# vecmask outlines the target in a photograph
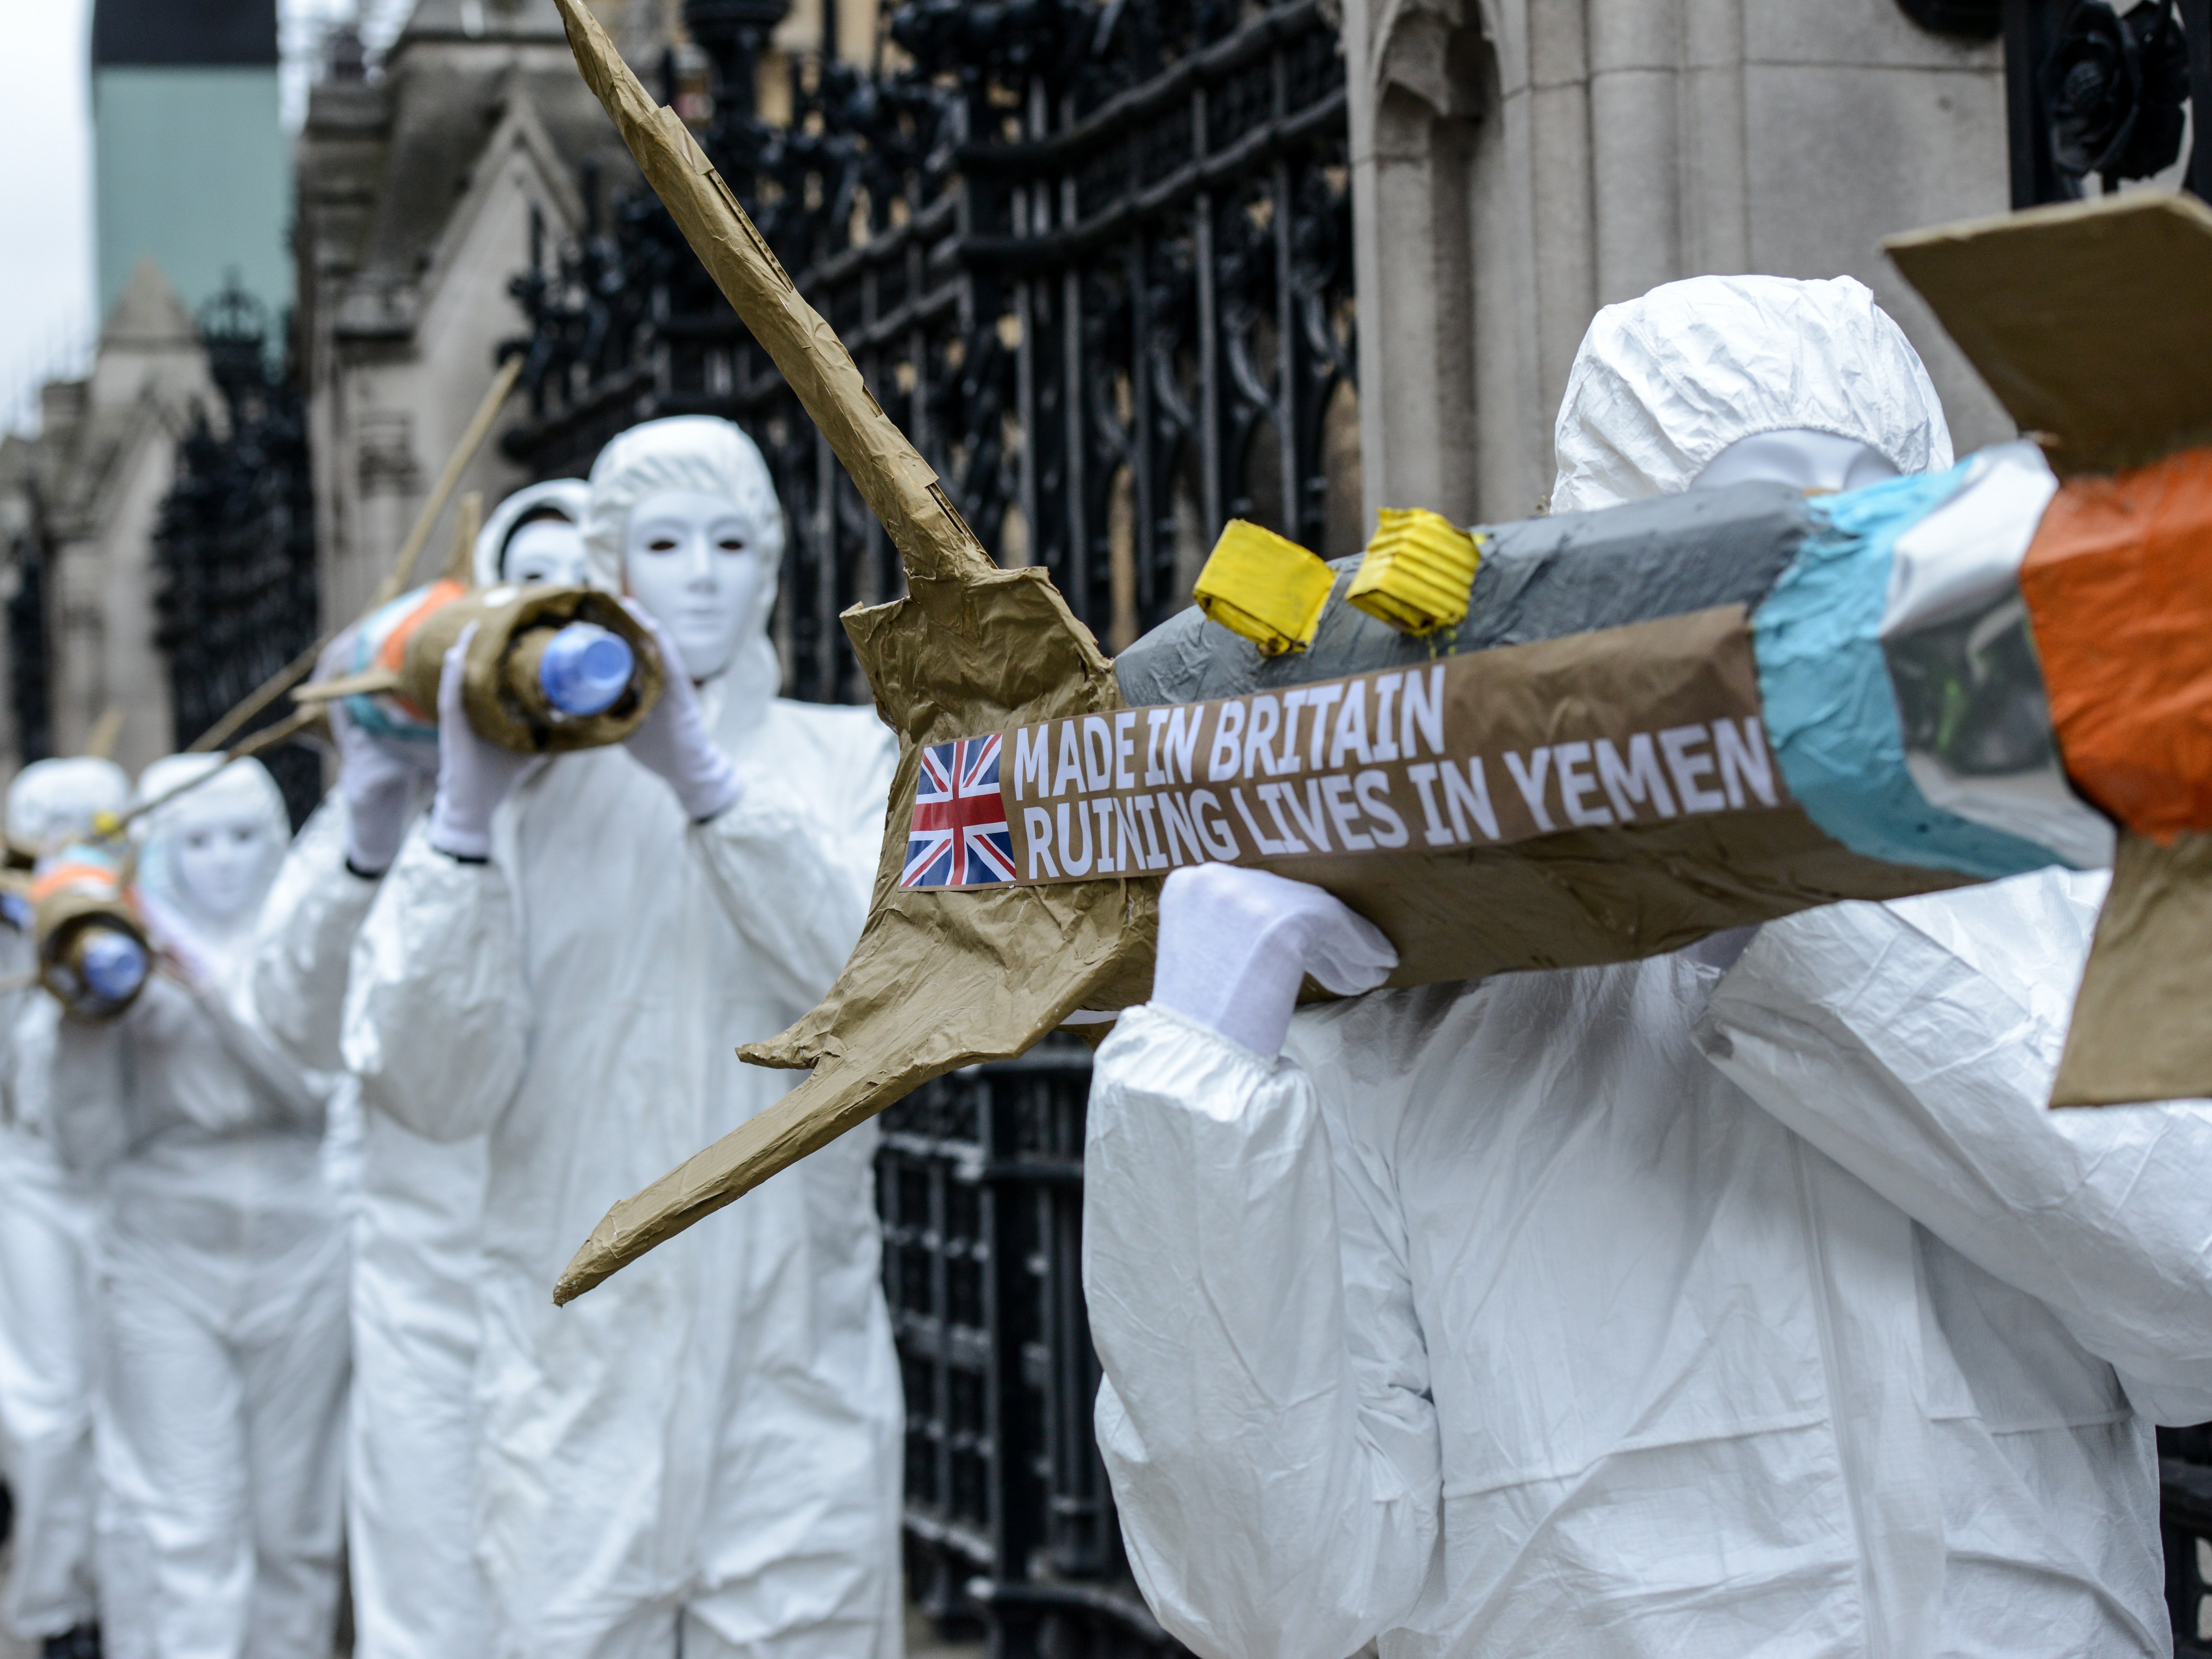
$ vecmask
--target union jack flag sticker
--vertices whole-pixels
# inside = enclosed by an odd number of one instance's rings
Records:
[[[1000,737],[995,735],[928,746],[922,750],[921,778],[901,885],[907,888],[958,887],[1009,883],[1017,879],[1010,831],[1000,792]]]

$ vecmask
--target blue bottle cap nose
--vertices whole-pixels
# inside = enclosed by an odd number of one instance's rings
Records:
[[[540,657],[540,684],[555,709],[576,719],[595,715],[612,706],[626,691],[635,668],[635,656],[626,640],[605,628],[587,622],[574,622],[558,630]]]
[[[103,926],[94,930],[83,947],[81,958],[85,983],[94,994],[106,1001],[120,1003],[129,999],[143,986],[148,966],[146,954],[140,944],[128,934]]]

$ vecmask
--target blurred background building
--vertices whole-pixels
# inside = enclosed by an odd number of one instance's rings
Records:
[[[279,115],[277,15],[274,0],[96,0],[92,20],[91,60],[98,302],[103,318],[114,307],[140,263],[151,259],[191,313],[234,281],[270,306],[289,303],[291,279],[285,239],[290,209],[287,148]]]
[[[495,374],[494,348],[519,328],[509,282],[547,247],[566,245],[586,228],[586,191],[603,204],[610,180],[631,177],[627,155],[573,64],[552,0],[422,0],[371,76],[356,36],[331,36],[324,78],[312,89],[298,148],[299,186],[295,236],[301,302],[294,330],[310,413],[321,590],[332,621],[356,614],[377,585]],[[527,479],[495,447],[484,449],[464,484],[495,498]]]

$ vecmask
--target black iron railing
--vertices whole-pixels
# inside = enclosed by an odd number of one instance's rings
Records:
[[[2142,0],[2124,10],[2100,0],[2002,0],[2013,205],[2017,208],[2073,199],[2163,173],[2181,158],[2186,128],[2185,110],[2212,110],[2212,0]],[[2212,198],[2212,137],[2200,120],[2189,140],[2190,155],[2180,181],[2199,197]]]
[[[1080,1275],[1083,1139],[1091,1058],[1081,1044],[1051,1042],[1014,1061],[970,1068],[924,1089],[886,1113],[877,1170],[890,1291],[908,1400],[906,1490],[909,1585],[919,1604],[947,1627],[989,1624],[999,1655],[1155,1656],[1182,1651],[1162,1634],[1130,1583],[1112,1504],[1091,1427],[1100,1371],[1090,1342]]]
[[[154,641],[167,656],[176,744],[187,744],[315,639],[319,631],[313,507],[304,394],[292,372],[271,361],[269,321],[260,305],[233,285],[208,304],[200,319],[202,340],[224,406],[220,427],[200,408],[179,448],[176,477],[162,505],[155,538],[158,623]],[[307,748],[288,744],[262,756],[283,791],[296,828],[319,799],[322,786],[320,758]],[[250,731],[283,717],[289,708],[280,703],[246,727]]]
[[[783,0],[686,0],[687,30],[714,66],[704,90],[667,62],[663,83],[804,293],[841,333],[883,407],[910,435],[1000,562],[1045,564],[1077,614],[1114,647],[1177,611],[1223,520],[1243,515],[1322,547],[1326,523],[1352,520],[1326,465],[1326,438],[1349,414],[1354,349],[1344,71],[1336,31],[1317,0],[920,0],[898,10],[889,30],[905,68],[870,75],[823,55],[793,71],[787,118],[770,124],[753,106],[757,61]],[[886,1112],[878,1172],[888,1289],[907,1388],[907,1567],[915,1596],[947,1629],[988,1628],[995,1656],[1160,1656],[1181,1651],[1158,1632],[1130,1582],[1090,1424],[1098,1377],[1080,1285],[1081,1142],[1090,1056],[1074,1045],[944,1079]],[[615,432],[655,416],[709,412],[744,424],[768,455],[790,525],[775,625],[788,695],[830,702],[867,696],[837,615],[903,591],[898,561],[830,450],[650,196],[616,202],[572,248],[539,248],[513,288],[526,319],[528,416],[504,442],[538,477],[581,473]]]
[[[693,38],[716,56],[722,96],[702,138],[800,287],[849,344],[878,400],[910,434],[1001,562],[1046,564],[1079,616],[1109,642],[1121,641],[1177,610],[1222,520],[1242,514],[1317,544],[1329,487],[1323,445],[1332,399],[1350,397],[1353,348],[1343,72],[1336,34],[1315,0],[1247,7],[1152,0],[1029,0],[1022,5],[910,4],[890,28],[913,67],[880,76],[819,61],[794,71],[788,125],[762,122],[744,95],[773,3],[700,6]],[[505,441],[538,475],[582,471],[614,431],[653,415],[705,411],[739,421],[768,453],[792,528],[777,623],[790,694],[830,702],[865,697],[837,613],[903,591],[896,559],[829,449],[651,198],[631,198],[574,248],[541,258],[514,287],[529,321],[531,416]]]

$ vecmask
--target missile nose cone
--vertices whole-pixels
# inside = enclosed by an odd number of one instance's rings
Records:
[[[628,690],[635,664],[631,647],[619,635],[598,624],[576,621],[561,628],[546,647],[539,661],[539,683],[552,707],[571,718],[586,718],[609,709]]]
[[[143,985],[148,970],[147,955],[142,945],[127,933],[103,926],[94,930],[84,944],[80,959],[84,984],[93,994],[106,1002],[119,1004],[129,1000]]]

